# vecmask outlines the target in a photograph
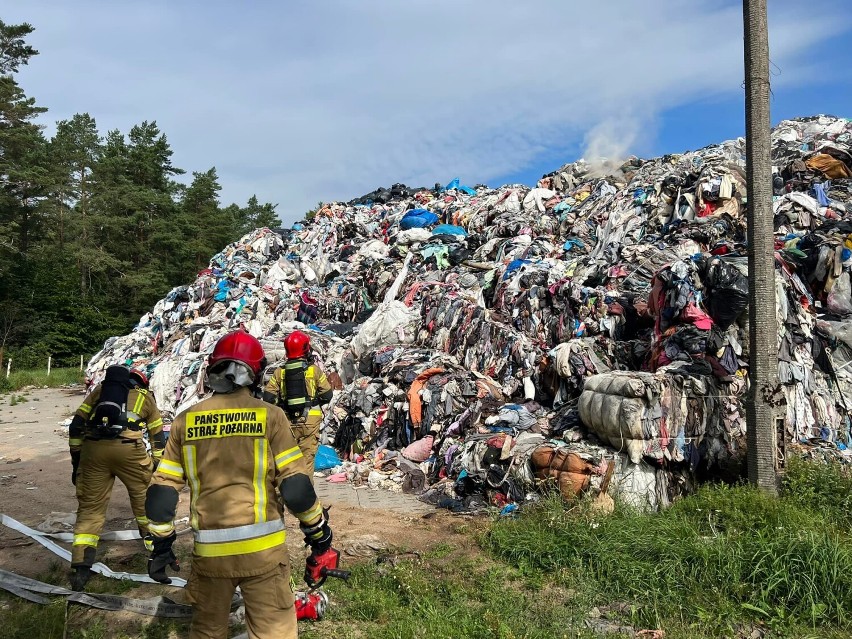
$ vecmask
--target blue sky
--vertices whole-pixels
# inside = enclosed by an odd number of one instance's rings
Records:
[[[222,200],[244,202],[251,194],[279,204],[281,218],[292,222],[318,200],[347,199],[399,180],[418,187],[459,177],[466,183],[534,182],[544,173],[581,156],[655,155],[695,148],[743,134],[742,14],[739,2],[727,0],[531,0],[521,3],[511,0],[333,0],[235,3],[222,0],[75,0],[6,0],[0,15],[5,22],[29,21],[38,29],[31,39],[41,53],[19,76],[24,89],[50,110],[44,121],[49,135],[54,121],[85,111],[95,117],[103,134],[114,127],[125,131],[142,120],[156,120],[173,145],[175,165],[192,172],[216,166],[223,186]],[[773,79],[773,120],[825,112],[852,118],[852,15],[848,0],[770,0],[770,46],[776,75]]]

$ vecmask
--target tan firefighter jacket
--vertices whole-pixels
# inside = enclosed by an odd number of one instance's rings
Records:
[[[149,440],[152,445],[154,458],[158,458],[162,452],[162,438],[154,437],[161,433],[163,428],[163,421],[155,400],[150,391],[143,389],[129,389],[126,405],[128,416],[141,427],[147,430]],[[92,413],[100,398],[101,386],[97,385],[87,396],[75,413],[87,423]],[[76,423],[72,423],[69,433],[69,447],[72,452],[78,452],[87,436],[87,426],[78,427]],[[118,435],[122,439],[143,439],[143,430],[132,430],[127,428]]]
[[[305,370],[305,385],[307,393],[307,402],[308,410],[304,418],[313,423],[321,421],[323,417],[323,412],[319,405],[328,403],[331,398],[332,388],[326,375],[316,364],[309,364]],[[276,401],[279,406],[283,406],[287,399],[285,376],[285,368],[292,363],[300,363],[302,360],[289,360],[285,365],[275,371],[265,387],[266,391],[276,396]]]
[[[283,479],[300,474],[307,476],[304,460],[283,410],[253,397],[245,387],[233,393],[216,395],[195,405],[175,418],[162,460],[152,480],[148,493],[149,528],[154,536],[168,536],[174,529],[173,522],[154,521],[150,502],[166,492],[153,490],[155,486],[173,487],[178,492],[188,483],[190,491],[190,524],[195,536],[192,570],[211,577],[242,577],[262,574],[287,561],[283,515],[276,492]],[[316,524],[322,516],[322,507],[308,481],[299,501],[301,511],[293,513],[303,524]],[[293,512],[293,499],[284,505]]]

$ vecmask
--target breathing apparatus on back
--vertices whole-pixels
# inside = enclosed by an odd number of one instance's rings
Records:
[[[133,388],[147,386],[147,378],[141,371],[131,370],[124,366],[114,365],[107,368],[104,379],[101,385],[101,391],[88,423],[91,434],[98,439],[111,439],[116,438],[125,430],[141,430],[143,422],[141,416],[132,411],[128,411],[127,406],[129,391]]]

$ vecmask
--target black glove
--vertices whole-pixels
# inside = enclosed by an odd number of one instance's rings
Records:
[[[76,486],[76,482],[80,460],[80,451],[71,451],[72,471],[72,485]]]
[[[313,554],[321,554],[331,547],[332,539],[332,532],[328,524],[327,509],[323,511],[321,519],[313,525],[307,526],[304,524],[300,524],[300,528],[304,536],[305,544],[311,547]]]
[[[176,537],[176,533],[172,532],[168,537],[154,537],[153,542],[153,550],[148,561],[148,575],[154,580],[160,583],[167,584],[171,584],[171,579],[167,577],[165,570],[167,566],[171,567],[175,572],[180,572],[180,565],[172,549],[172,546]]]

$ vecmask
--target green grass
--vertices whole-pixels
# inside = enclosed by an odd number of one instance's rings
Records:
[[[5,375],[5,370],[0,371],[0,393],[7,393],[17,391],[29,386],[54,388],[71,384],[84,382],[84,373],[77,368],[59,368],[52,370],[48,377],[46,369],[12,371],[7,379]]]
[[[474,637],[511,639],[523,637],[541,639],[557,637],[588,638],[601,636],[583,628],[583,617],[588,607],[582,595],[551,584],[543,588],[529,584],[520,570],[493,561],[478,552],[473,555],[455,552],[445,555],[443,548],[438,557],[428,553],[432,558],[377,564],[373,562],[354,566],[350,585],[332,583],[326,586],[332,603],[324,620],[318,624],[301,624],[300,635],[303,639],[337,638],[342,639],[368,638],[372,639]]]
[[[631,622],[642,627],[692,627],[698,636],[736,636],[737,629],[752,624],[765,626],[780,636],[848,636],[852,631],[852,543],[849,533],[849,496],[852,483],[839,468],[792,462],[780,498],[771,498],[748,486],[712,486],[658,514],[641,514],[619,507],[611,517],[601,518],[582,505],[569,511],[552,499],[517,520],[496,523],[483,541],[496,556],[531,574],[549,574],[559,583],[581,585],[602,604],[621,600],[632,605]]]
[[[794,458],[788,471],[783,480],[783,495],[788,504],[801,507],[804,512],[816,511],[829,522],[847,530],[852,530],[852,470],[845,466],[835,465],[828,466],[816,463],[799,460]]]
[[[852,479],[843,468],[823,466],[792,460],[779,498],[771,498],[747,486],[708,486],[660,514],[641,514],[619,506],[611,516],[596,515],[585,503],[567,505],[552,496],[513,519],[449,521],[442,539],[419,554],[402,552],[368,561],[345,563],[354,573],[350,585],[331,580],[325,587],[332,602],[323,622],[299,624],[302,639],[387,639],[488,638],[520,639],[617,637],[619,627],[664,630],[666,639],[696,639],[705,637],[844,638],[852,634]],[[118,628],[109,626],[110,615],[74,607],[69,618],[69,638],[129,637],[156,639],[187,636],[187,624],[145,619]],[[13,639],[59,638],[64,605],[37,606],[0,594],[0,624]],[[124,584],[96,577],[91,583],[93,591],[120,592]],[[65,579],[58,567],[40,578],[46,581]],[[147,597],[156,593],[142,587],[132,596]]]
[[[188,637],[189,622],[135,616],[128,622],[126,615],[119,626],[111,618],[114,613],[98,611],[72,604],[67,611],[67,636],[64,632],[66,621],[66,605],[64,599],[58,598],[46,605],[33,604],[0,591],[0,635],[5,639],[97,639],[167,639],[171,637]],[[142,597],[148,596],[143,593],[138,594]]]
[[[60,639],[63,635],[65,612],[65,601],[59,598],[47,605],[32,604],[4,592],[0,592],[0,622],[2,626],[4,639]]]
[[[120,624],[116,624],[114,614],[72,604],[67,611],[67,639],[163,639],[188,636],[189,621],[152,618],[140,615],[124,615]],[[49,605],[34,604],[0,591],[0,636],[4,639],[62,639],[66,621],[66,606],[63,598],[55,598]],[[91,593],[106,593],[144,599],[159,593],[129,580],[120,581],[94,575],[85,590]],[[58,561],[50,562],[48,570],[34,578],[47,583],[68,588],[68,565]],[[131,572],[143,572],[147,560],[141,552],[131,563],[121,567]]]
[[[46,605],[33,604],[0,590],[0,626],[3,630],[2,636],[6,639],[60,639],[63,635],[66,605],[64,599],[57,599]],[[50,562],[48,571],[34,578],[54,585],[67,585],[62,565],[58,561]]]

